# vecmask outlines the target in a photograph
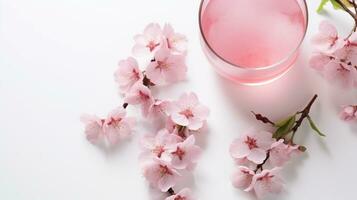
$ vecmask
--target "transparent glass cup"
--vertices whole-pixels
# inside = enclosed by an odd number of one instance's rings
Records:
[[[281,58],[267,65],[251,66],[248,67],[243,65],[236,64],[230,60],[221,53],[210,43],[209,38],[205,34],[203,17],[207,7],[212,0],[202,0],[201,3],[199,13],[199,21],[201,41],[202,48],[208,59],[213,66],[216,71],[221,75],[237,83],[248,85],[258,85],[268,83],[272,81],[277,79],[283,75],[292,67],[295,62],[297,58],[299,53],[299,49],[302,43],[306,33],[308,24],[308,12],[306,2],[305,0],[293,0],[297,3],[299,10],[300,8],[303,23],[301,31],[301,37],[296,42],[295,46],[282,54]],[[232,2],[232,0],[215,0],[221,3]],[[259,15],[259,12],[254,14]],[[223,11],[222,14],[226,14]],[[239,34],[237,37],[241,37]],[[280,48],[278,45],[276,48]]]

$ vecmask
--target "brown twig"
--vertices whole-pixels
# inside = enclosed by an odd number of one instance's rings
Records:
[[[309,113],[311,109],[311,107],[317,98],[318,96],[316,93],[313,98],[312,98],[307,106],[301,111],[296,114],[301,114],[299,119],[296,122],[296,123],[291,130],[292,130],[292,133],[291,142],[293,142],[294,137],[296,133],[296,132],[301,125],[304,119],[308,117],[309,115]]]
[[[257,166],[255,170],[254,171],[255,173],[259,170],[263,171],[263,167],[264,165],[268,160],[270,156],[270,151],[268,151],[266,155],[266,157],[264,161],[262,161],[264,162],[258,165]]]
[[[255,116],[255,118],[259,121],[264,122],[262,123],[267,123],[272,125],[275,126],[275,123],[271,121],[271,120],[264,116],[260,114],[256,114],[255,112],[251,111]]]
[[[357,27],[357,4],[356,6],[355,0],[352,0],[352,2],[348,1],[353,5],[355,12],[354,14],[341,0],[335,0],[341,7],[344,11],[345,11],[353,18],[354,22],[354,26],[352,30],[352,31],[347,38],[349,38],[352,34],[352,33],[356,31]]]
[[[293,143],[293,139],[295,135],[296,132],[301,125],[304,120],[304,119],[308,117],[312,106],[313,104],[316,100],[318,96],[319,95],[315,94],[308,104],[303,110],[296,113],[296,114],[300,114],[300,118],[296,121],[294,126],[293,126],[291,130],[292,132],[292,136],[290,141],[289,141],[292,145]],[[261,164],[257,165],[256,169],[254,170],[255,174],[258,170],[263,170],[263,166],[265,165],[268,160],[270,156],[270,151],[267,151],[266,157],[264,161]],[[303,152],[306,151],[306,147],[300,146],[299,145],[299,150]],[[271,123],[275,124],[272,122],[271,122]],[[261,119],[260,121],[262,121]],[[269,123],[268,121],[267,123]]]

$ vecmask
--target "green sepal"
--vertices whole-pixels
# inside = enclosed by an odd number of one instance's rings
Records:
[[[285,136],[291,132],[296,120],[296,115],[295,115],[288,117],[288,118],[281,121],[277,123],[276,124],[276,125],[278,128],[273,135],[273,138],[278,139],[285,137]]]
[[[313,121],[310,116],[307,116],[310,126],[318,135],[322,137],[326,137],[326,135],[321,132]]]

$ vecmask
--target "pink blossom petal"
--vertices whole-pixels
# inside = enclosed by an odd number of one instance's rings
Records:
[[[311,67],[318,71],[323,71],[325,67],[331,60],[327,55],[321,54],[316,54],[318,55],[314,55],[310,60],[309,63],[310,67]]]
[[[262,164],[265,159],[267,155],[267,152],[265,150],[257,148],[253,149],[252,149],[250,154],[248,156],[247,154],[247,159],[257,164]]]
[[[251,184],[252,183],[252,179],[255,173],[251,170],[248,168],[243,166],[239,166],[237,171],[234,174],[232,178],[232,182],[233,186],[239,189],[243,189],[244,190],[248,188]]]
[[[230,147],[230,153],[233,158],[243,158],[249,155],[250,151],[250,150],[247,145],[245,145],[243,140],[240,138],[235,140],[234,140]]]
[[[185,116],[178,113],[173,113],[175,114],[172,114],[171,118],[173,121],[174,122],[179,125],[183,126],[187,126],[189,123],[188,119]]]

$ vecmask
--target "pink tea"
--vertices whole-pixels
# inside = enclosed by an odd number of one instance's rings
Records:
[[[294,52],[299,46],[306,30],[305,17],[301,7],[296,0],[210,0],[201,14],[201,21],[202,31],[207,43],[216,54],[223,59],[231,64],[245,68],[256,68],[268,66],[276,63],[282,60]]]

